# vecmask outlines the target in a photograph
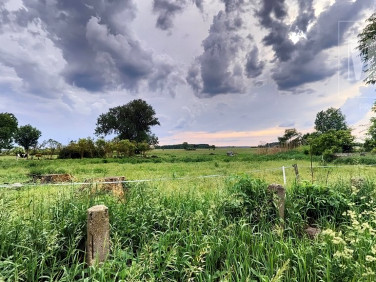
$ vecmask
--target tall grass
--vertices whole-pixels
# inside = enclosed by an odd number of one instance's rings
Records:
[[[373,281],[376,267],[372,248],[376,242],[374,231],[376,219],[375,184],[371,181],[362,181],[358,187],[351,186],[349,182],[342,182],[329,186],[306,183],[293,185],[287,192],[285,231],[281,230],[273,195],[268,192],[266,182],[245,176],[232,176],[222,180],[196,180],[185,185],[183,189],[179,189],[179,181],[130,185],[125,201],[120,201],[108,194],[101,192],[90,194],[90,189],[79,190],[74,187],[68,187],[61,190],[45,186],[27,187],[17,191],[0,190],[0,279],[12,281],[70,281],[75,280],[106,281],[122,280],[129,281],[350,281],[356,280]],[[87,267],[84,262],[85,252],[86,213],[88,208],[96,204],[104,204],[109,207],[111,228],[111,253],[109,258],[102,266]],[[320,227],[325,232],[315,239],[309,239],[303,231],[308,225]]]

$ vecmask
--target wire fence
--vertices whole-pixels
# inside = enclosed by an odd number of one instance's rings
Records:
[[[16,188],[38,186],[42,185],[45,186],[77,186],[103,184],[137,183],[156,182],[184,180],[208,179],[211,178],[224,178],[230,176],[227,174],[214,174],[212,175],[189,176],[179,177],[165,177],[159,178],[141,179],[129,180],[107,181],[91,181],[77,182],[69,181],[71,182],[51,183],[40,183],[36,182],[18,183],[11,183],[1,184],[0,188]],[[281,172],[281,179],[286,186],[287,182],[287,178],[286,171],[295,169],[290,164],[285,166],[272,168],[258,169],[251,170],[243,172],[243,174],[265,173],[272,172]],[[300,170],[304,169],[315,170],[320,169],[331,168],[335,169],[346,168],[357,168],[376,167],[376,165],[352,165],[332,166],[327,165],[323,166],[299,166]],[[295,174],[295,179],[297,176]]]

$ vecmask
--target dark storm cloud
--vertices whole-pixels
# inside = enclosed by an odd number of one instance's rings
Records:
[[[344,40],[344,36],[349,29],[359,17],[362,11],[371,6],[373,2],[370,0],[358,0],[354,2],[338,0],[326,10],[322,12],[312,27],[305,35],[306,38],[303,38],[295,44],[289,39],[289,32],[298,29],[303,32],[307,29],[307,25],[314,19],[312,4],[310,0],[300,4],[300,14],[293,24],[291,29],[283,22],[286,15],[285,8],[285,2],[282,0],[264,0],[262,10],[256,14],[260,17],[260,23],[271,32],[263,40],[266,45],[271,45],[274,51],[277,60],[272,75],[280,90],[292,91],[297,93],[297,88],[307,83],[319,81],[330,77],[336,73],[337,67],[323,51],[342,44]]]
[[[272,46],[272,48],[275,53],[276,58],[282,61],[286,61],[290,59],[291,55],[295,48],[294,44],[289,38],[290,27],[283,22],[287,14],[284,0],[263,0],[261,8],[256,14],[260,19],[261,25],[269,30],[269,34],[263,38],[263,43],[267,46]]]
[[[264,68],[265,64],[265,62],[259,60],[259,52],[257,47],[255,45],[252,50],[247,54],[246,71],[247,77],[251,78],[255,78],[259,76],[262,72]]]
[[[155,76],[156,72],[165,74],[159,81],[165,81],[168,85],[173,66],[158,61],[151,51],[144,48],[129,29],[129,24],[135,17],[136,8],[132,0],[118,1],[103,1],[99,0],[89,1],[63,0],[53,1],[45,1],[29,0],[23,2],[26,8],[14,12],[19,27],[26,27],[33,20],[40,19],[44,28],[48,31],[49,38],[53,41],[56,46],[62,50],[63,56],[67,63],[62,74],[67,83],[92,91],[123,88],[131,90],[137,90],[141,83]],[[163,68],[163,72],[159,72],[159,68]],[[162,87],[160,82],[159,87]]]
[[[257,12],[256,13],[257,15],[260,19],[260,23],[265,27],[270,28],[272,27],[275,20],[273,18],[277,20],[282,20],[286,17],[287,13],[284,0],[264,0],[260,3],[262,3],[261,9]]]
[[[153,7],[153,11],[158,14],[157,22],[156,23],[156,27],[161,28],[159,29],[166,30],[172,28],[173,24],[173,19],[175,15],[183,10],[187,3],[183,0],[182,1],[160,0],[154,0]]]
[[[307,28],[310,23],[315,19],[315,12],[313,6],[313,0],[300,0],[299,3],[299,14],[296,19],[292,26],[292,30],[296,32],[302,31],[303,33],[307,32]]]
[[[155,26],[163,30],[170,30],[173,26],[173,20],[176,14],[180,13],[185,9],[187,5],[193,2],[196,6],[198,8],[202,11],[203,7],[202,4],[203,0],[153,0],[153,12],[158,15],[157,21]]]
[[[198,97],[211,97],[219,94],[238,93],[244,93],[246,89],[246,76],[254,78],[260,75],[265,64],[259,61],[258,54],[258,50],[253,41],[249,38],[245,38],[240,32],[243,28],[243,21],[241,17],[244,1],[232,0],[222,1],[225,5],[225,11],[221,11],[213,18],[213,22],[210,28],[208,37],[202,43],[204,50],[203,54],[196,58],[188,72],[187,80]],[[251,50],[245,55],[245,58],[238,58],[247,47]]]

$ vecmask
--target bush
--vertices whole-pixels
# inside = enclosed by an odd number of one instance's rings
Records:
[[[288,195],[286,205],[287,218],[291,217],[296,219],[298,215],[299,220],[305,224],[313,225],[325,220],[333,223],[337,225],[344,221],[343,213],[348,210],[349,206],[346,197],[346,190],[333,189],[329,187],[303,182],[304,183],[293,186]]]
[[[257,224],[261,222],[267,222],[269,223],[274,222],[277,218],[277,210],[273,203],[273,192],[268,191],[266,183],[260,180],[249,178],[251,177],[240,177],[234,185],[230,189],[230,196],[221,204],[220,210],[226,217],[235,218],[244,217],[248,217],[252,224]]]

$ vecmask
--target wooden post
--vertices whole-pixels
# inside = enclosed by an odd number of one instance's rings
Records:
[[[108,208],[103,205],[98,205],[92,207],[88,209],[87,228],[87,264],[90,266],[94,265],[97,263],[103,263],[107,259],[109,252],[109,219]]]
[[[284,226],[283,221],[284,223],[285,213],[285,189],[282,185],[278,184],[271,184],[268,186],[268,190],[276,193],[278,197],[278,202],[277,204],[278,208],[279,216],[282,221],[281,225],[282,227]]]
[[[295,168],[294,169],[296,176],[296,181],[299,182],[300,178],[299,176],[298,165],[296,164],[291,165]]]

